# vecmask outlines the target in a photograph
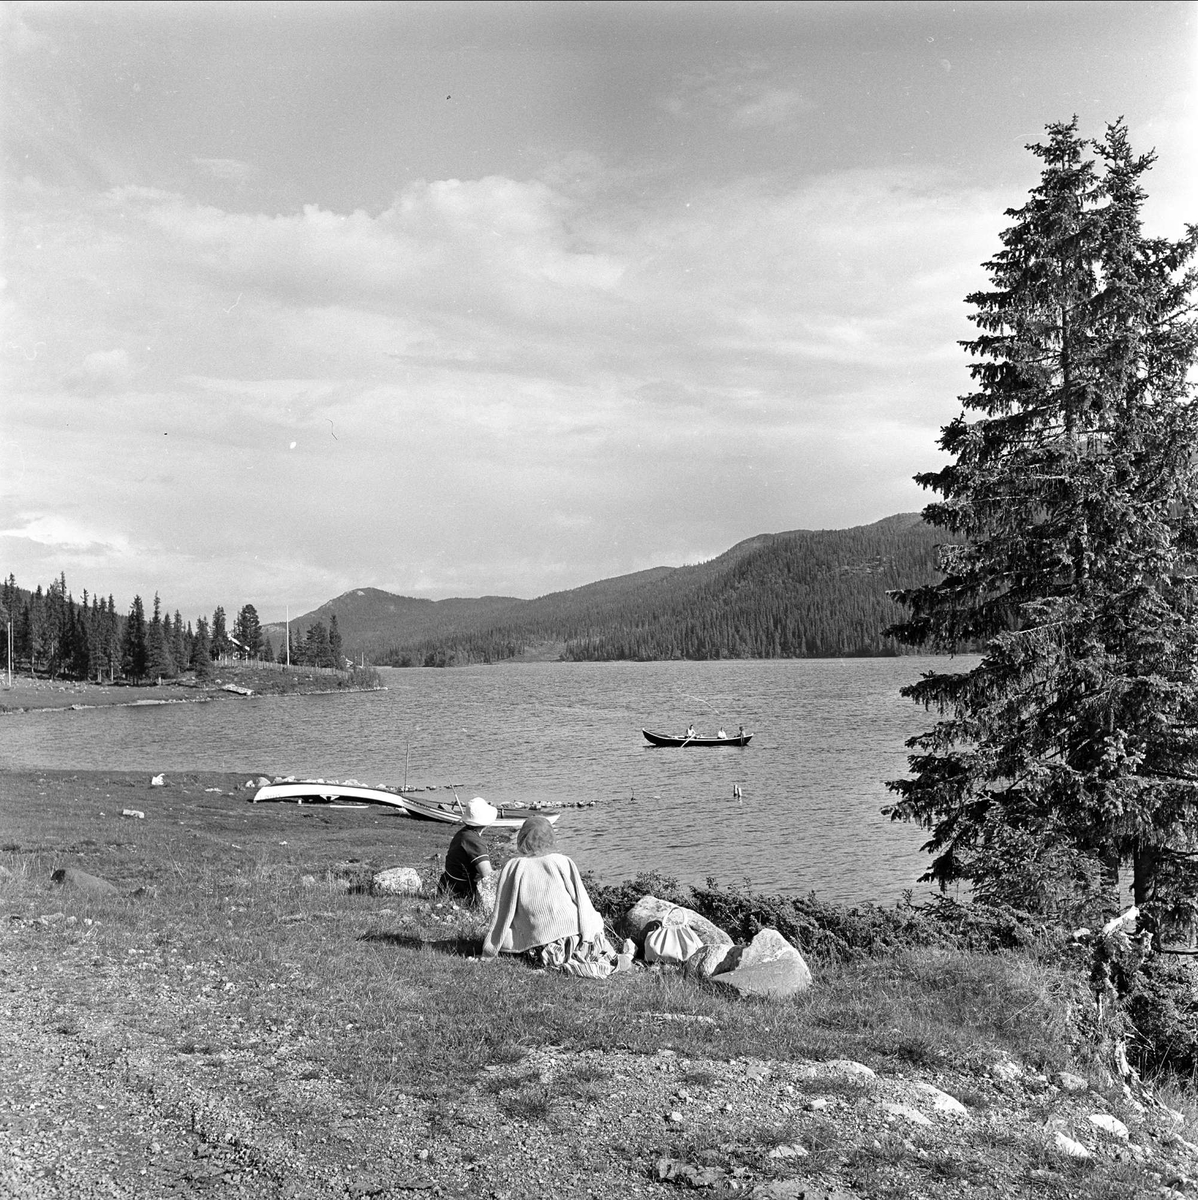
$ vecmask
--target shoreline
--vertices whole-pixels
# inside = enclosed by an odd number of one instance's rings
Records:
[[[348,681],[349,673],[339,676],[307,674],[301,669],[285,674],[244,667],[224,667],[211,683],[200,683],[190,679],[155,684],[97,683],[86,681],[61,681],[15,676],[11,685],[0,683],[0,716],[45,711],[81,711],[112,707],[127,707],[210,702],[230,698],[244,699],[278,695],[316,695],[383,690],[382,686],[360,686],[342,682],[338,686],[328,687],[330,680]]]
[[[451,829],[373,809],[251,804],[244,773],[183,771],[154,786],[144,771],[0,770],[6,833],[0,853],[0,1042],[10,1085],[0,1099],[0,1192],[42,1200],[133,1194],[151,1200],[201,1194],[294,1200],[340,1197],[592,1196],[596,1200],[676,1200],[685,1187],[719,1198],[924,1197],[928,1200],[988,1200],[996,1195],[1182,1197],[1198,1169],[1198,1108],[1179,1091],[1131,1096],[1082,1038],[1072,1015],[1087,991],[1060,963],[920,945],[843,963],[803,936],[815,983],[807,994],[783,1000],[741,1000],[644,964],[600,982],[546,975],[514,961],[478,961],[479,918],[434,893],[376,895],[368,885],[375,866],[408,864],[426,881],[435,878]],[[54,882],[53,872],[74,865],[102,888]]]

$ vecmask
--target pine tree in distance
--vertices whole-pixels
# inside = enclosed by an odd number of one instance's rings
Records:
[[[910,740],[910,777],[887,784],[898,799],[886,812],[931,830],[929,881],[969,881],[976,896],[1074,917],[1101,898],[1122,868],[1150,925],[1198,917],[1198,540],[1198,423],[1191,375],[1198,339],[1193,310],[1195,227],[1178,241],[1146,237],[1142,230],[1143,179],[1155,156],[1134,156],[1122,121],[1094,143],[1080,137],[1075,120],[1049,126],[1046,142],[1028,147],[1043,163],[1040,180],[1001,237],[1002,248],[987,265],[991,288],[967,297],[979,335],[967,343],[975,389],[939,439],[950,465],[915,478],[941,497],[924,510],[925,520],[963,539],[942,549],[942,582],[896,593],[909,618],[889,631],[903,642],[941,652],[980,646],[982,661],[968,672],[932,671],[902,692],[939,715],[934,728]]]

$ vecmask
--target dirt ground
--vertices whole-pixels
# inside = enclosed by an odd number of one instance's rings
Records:
[[[27,771],[0,773],[0,1196],[31,1200],[226,1196],[302,1200],[433,1196],[505,1200],[538,1197],[664,1200],[694,1191],[721,1200],[979,1200],[1020,1195],[1055,1200],[1181,1200],[1198,1193],[1198,1147],[1181,1136],[1182,1116],[1159,1106],[1116,1105],[1131,1129],[1111,1136],[1093,1123],[1111,1116],[1110,1098],[1087,1081],[1047,1078],[1008,1059],[899,1070],[842,1059],[773,1061],[744,1055],[680,1049],[691,1024],[727,1019],[675,1010],[678,993],[641,970],[595,989],[572,979],[535,993],[545,1003],[586,1003],[623,1012],[609,1045],[586,1049],[535,1036],[508,1047],[448,1096],[409,1076],[372,1090],[339,1067],[408,1007],[432,1025],[445,995],[420,1000],[419,980],[433,974],[461,987],[523,986],[515,968],[448,958],[406,934],[415,907],[346,889],[381,864],[426,862],[446,844],[447,828],[375,811],[253,804],[242,776],[200,773],[168,777],[163,787],[136,773]],[[387,971],[389,1014],[358,1009],[344,972]],[[111,881],[115,894],[95,897],[50,881],[59,865],[75,865]],[[426,920],[436,921],[435,903],[416,901]]]

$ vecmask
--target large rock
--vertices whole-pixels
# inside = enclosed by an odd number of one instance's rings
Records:
[[[372,878],[370,888],[371,893],[377,895],[416,894],[422,892],[423,884],[419,874],[413,867],[393,867],[375,873]]]
[[[119,895],[119,889],[107,881],[74,867],[58,868],[52,873],[51,881],[60,886],[69,886],[91,895]]]
[[[714,944],[703,946],[689,957],[683,967],[683,977],[702,980],[711,978],[715,973],[731,971],[739,963],[741,954],[744,948],[728,944]]]
[[[801,954],[775,929],[764,929],[757,934],[747,946],[730,948],[713,964],[714,954],[707,957],[706,963],[712,963],[712,969],[706,977],[712,984],[744,994],[781,998],[797,995],[809,989],[812,981],[810,971]],[[705,963],[696,962],[693,971],[690,964],[705,952],[700,949],[687,964],[686,973],[701,976]]]
[[[670,914],[682,914],[683,923],[698,935],[705,946],[716,945],[730,946],[733,940],[730,935],[699,914],[683,906],[678,906],[650,895],[645,895],[624,916],[620,926],[623,935],[631,938],[643,949],[644,940],[650,926],[655,922],[661,922]]]

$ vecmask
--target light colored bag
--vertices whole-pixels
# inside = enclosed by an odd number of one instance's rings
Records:
[[[704,944],[698,934],[685,923],[685,915],[676,908],[666,914],[659,924],[647,933],[644,946],[644,958],[647,963],[660,962],[668,964],[682,964]]]

